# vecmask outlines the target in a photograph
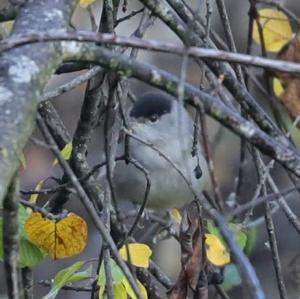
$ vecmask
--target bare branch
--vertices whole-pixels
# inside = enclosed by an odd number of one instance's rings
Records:
[[[0,177],[1,186],[0,191],[0,203],[3,199],[8,185],[18,166],[18,162],[21,152],[31,133],[34,126],[35,114],[38,103],[38,99],[42,92],[51,75],[61,63],[62,58],[59,45],[42,44],[28,45],[17,49],[13,49],[2,55],[0,65],[0,106],[2,113],[0,119],[0,146],[1,150],[0,159],[0,166],[1,170]],[[73,0],[65,0],[54,2],[51,0],[35,0],[29,1],[21,7],[15,22],[12,36],[27,34],[35,30],[47,30],[50,28],[59,30],[68,28],[70,17],[77,1]]]
[[[300,64],[276,59],[270,59],[258,56],[243,54],[215,49],[204,48],[193,46],[186,47],[170,42],[162,42],[158,40],[144,40],[135,36],[130,37],[107,33],[98,33],[87,31],[78,31],[74,32],[36,32],[15,37],[11,37],[0,41],[0,51],[5,51],[28,44],[34,43],[54,41],[67,41],[90,42],[94,42],[104,44],[108,44],[162,52],[176,54],[180,55],[185,54],[191,57],[208,58],[206,59],[213,60],[222,61],[248,65],[272,70],[295,74],[300,74]]]
[[[24,298],[23,290],[22,286],[21,273],[18,263],[19,263],[19,235],[18,212],[19,205],[18,192],[18,179],[16,175],[8,189],[7,195],[3,201],[3,227],[0,228],[3,230],[3,235],[4,263],[5,272],[6,276],[7,288],[9,298],[14,299],[20,299]]]
[[[91,201],[83,188],[80,183],[77,179],[76,176],[67,162],[63,158],[56,144],[46,126],[38,115],[37,120],[39,123],[40,128],[44,136],[48,143],[52,146],[52,150],[56,157],[57,157],[58,161],[63,168],[65,172],[76,189],[79,197],[82,203],[88,212],[95,226],[110,249],[110,251],[115,258],[116,262],[123,272],[137,296],[138,299],[142,299],[139,288],[136,283],[135,279],[124,261],[120,256],[117,248],[107,229],[101,220]]]
[[[274,139],[261,130],[251,122],[245,119],[238,114],[227,107],[224,104],[214,97],[194,87],[189,84],[185,84],[185,100],[195,106],[203,105],[205,112],[220,122],[235,133],[243,137],[258,148],[263,152],[276,160],[289,170],[300,177],[300,157],[293,146],[282,140]],[[76,59],[96,63],[108,69],[113,70],[126,77],[134,77],[147,83],[162,89],[176,96],[178,88],[179,80],[176,76],[147,64],[128,59],[127,57],[99,47],[77,43],[73,45],[71,53],[68,47],[64,47],[65,59],[70,60]]]
[[[210,217],[216,222],[224,239],[232,253],[233,257],[237,264],[241,272],[241,274],[247,284],[250,293],[253,298],[261,299],[266,298],[257,277],[255,272],[250,262],[234,239],[233,235],[221,214],[215,209],[211,207],[207,204],[203,203],[204,208]]]

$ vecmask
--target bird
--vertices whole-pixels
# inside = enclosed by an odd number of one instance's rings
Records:
[[[200,144],[197,147],[197,155],[192,155],[194,125],[191,116],[180,102],[168,95],[156,92],[144,94],[138,98],[129,111],[128,120],[128,126],[133,135],[141,139],[141,141],[129,136],[128,154],[131,158],[139,163],[149,174],[150,186],[150,190],[147,197],[146,207],[153,210],[164,211],[174,208],[181,208],[186,204],[194,200],[196,196],[200,196],[207,179],[207,165]],[[116,162],[114,177],[114,182],[118,199],[128,200],[137,204],[142,204],[144,198],[147,182],[144,174],[133,164],[122,160]],[[118,154],[124,154],[125,142],[123,137],[118,146]]]

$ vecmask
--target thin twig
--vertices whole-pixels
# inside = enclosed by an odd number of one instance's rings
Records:
[[[217,77],[223,77],[223,83],[232,94],[234,98],[256,122],[264,131],[268,132],[273,136],[282,136],[282,133],[276,126],[267,114],[262,110],[243,84],[240,83],[236,78],[233,70],[228,64],[210,60],[205,58],[203,59],[208,67],[214,72]],[[182,41],[186,46],[203,46],[204,41],[199,35],[197,31],[191,31],[187,24],[194,19],[180,11],[175,9],[176,13],[171,10],[169,10],[164,2],[157,0],[139,0],[165,23]],[[177,8],[179,0],[168,0],[169,3],[174,2],[174,6]],[[215,48],[215,45],[209,40],[209,47]],[[199,59],[195,60],[199,62]]]
[[[144,11],[144,8],[142,8],[138,10],[134,10],[129,14],[116,20],[115,23],[114,27],[115,26],[116,27],[121,23],[125,21],[130,19],[136,15],[139,14]]]
[[[64,211],[60,214],[53,214],[51,213],[45,208],[37,206],[35,203],[32,203],[26,200],[20,199],[20,203],[24,206],[29,208],[36,212],[38,212],[42,215],[49,219],[57,220],[62,218],[66,216],[65,214],[66,212]]]
[[[142,204],[134,221],[130,229],[129,228],[128,236],[132,236],[137,225],[145,209],[147,203],[150,190],[151,186],[151,181],[149,176],[149,172],[136,160],[130,157],[129,156],[128,162],[131,163],[139,170],[144,174],[146,181],[146,187],[144,197],[142,203]]]
[[[224,0],[216,0],[216,2],[223,26],[223,27],[227,42],[229,46],[230,51],[234,53],[237,53],[237,51],[235,43],[233,36],[232,30],[230,25],[229,16],[228,16]],[[233,67],[235,69],[238,80],[242,83],[244,82],[243,75],[243,73],[240,65],[237,65]]]
[[[0,41],[0,51],[4,51],[27,44],[49,41],[64,41],[68,42],[72,41],[85,42],[91,42],[117,45],[127,47],[132,47],[149,50],[176,54],[181,55],[185,53],[192,57],[207,58],[207,59],[231,62],[265,68],[270,70],[296,74],[300,74],[300,64],[281,60],[269,59],[257,56],[229,52],[215,49],[211,49],[191,46],[192,47],[183,47],[173,43],[163,42],[156,40],[145,40],[135,37],[129,37],[106,33],[96,33],[88,31],[77,31],[75,32],[38,32],[26,35],[16,37],[12,37]],[[69,45],[65,44],[66,48]]]
[[[297,192],[300,186],[296,186],[294,187],[288,188],[281,191],[280,194],[276,193],[270,193],[269,195],[257,198],[256,200],[248,202],[242,205],[240,205],[232,211],[227,214],[228,219],[230,219],[250,209],[252,209],[257,206],[262,204],[266,201],[273,201],[277,199],[280,195],[285,196],[287,196],[294,192]]]
[[[20,299],[24,298],[24,291],[22,286],[22,282],[20,269],[18,264],[19,262],[19,235],[18,212],[19,205],[18,188],[19,186],[17,176],[14,177],[8,189],[6,196],[3,201],[3,239],[2,241],[4,253],[4,266],[6,279],[7,293],[10,299]]]
[[[276,139],[268,135],[251,122],[246,120],[238,114],[234,112],[214,97],[186,83],[185,90],[185,101],[195,106],[203,105],[206,112],[234,132],[245,138],[251,143],[258,147],[261,151],[275,159],[292,172],[299,176],[300,174],[300,158],[293,145],[283,136]],[[143,63],[131,60],[125,57],[102,48],[102,49],[92,46],[82,45],[78,44],[78,52],[84,61],[92,58],[92,62],[96,61],[105,67],[119,72],[123,72],[128,76],[135,77],[152,85],[167,91],[172,94],[177,94],[177,87],[179,82],[178,78],[166,72]],[[71,54],[66,48],[65,58],[72,59],[75,55],[73,50]],[[117,63],[110,63],[112,60]]]
[[[272,216],[270,203],[267,200],[265,203],[265,220],[269,241],[271,252],[273,263],[277,281],[277,284],[280,296],[281,299],[288,299],[286,287],[284,281],[281,264],[280,259],[275,232]],[[265,167],[259,154],[256,150],[255,152],[255,158],[257,159],[259,166],[259,174],[262,181],[262,177],[269,171],[265,171]],[[267,192],[265,180],[264,179],[263,190],[263,195],[266,196]]]
[[[113,279],[111,266],[110,257],[110,252],[108,247],[104,244],[103,249],[103,260],[105,272],[105,287],[107,299],[113,299],[115,298],[114,294],[113,283]]]
[[[264,293],[256,274],[249,260],[243,252],[237,243],[234,237],[222,215],[218,211],[214,209],[208,204],[205,202],[203,202],[203,207],[208,214],[217,224],[224,239],[232,253],[233,258],[237,264],[241,272],[242,276],[247,284],[247,286],[252,298],[260,299],[264,299],[265,297]]]
[[[136,284],[136,282],[133,277],[127,266],[119,254],[116,246],[105,226],[101,220],[91,201],[76,177],[69,165],[64,159],[61,154],[52,137],[47,128],[38,115],[37,120],[41,130],[45,138],[49,144],[53,146],[52,150],[61,165],[76,189],[79,197],[82,203],[88,212],[97,229],[109,247],[112,254],[115,258],[116,262],[123,272],[137,296],[137,298],[142,299],[139,288]]]
[[[198,111],[201,125],[201,132],[204,150],[207,162],[208,162],[208,168],[214,194],[216,204],[217,204],[220,211],[224,211],[224,201],[221,195],[221,194],[218,182],[216,176],[213,158],[208,136],[208,130],[204,112],[202,107],[200,105],[200,108],[196,110]]]
[[[256,0],[258,4],[259,3],[264,4],[276,7],[279,10],[283,12],[289,17],[291,21],[297,24],[298,28],[300,27],[300,18],[291,11],[284,6],[280,3],[275,1],[265,0]]]
[[[33,291],[34,285],[33,270],[28,267],[24,267],[21,269],[23,285],[24,289],[24,299],[33,299]]]
[[[66,285],[61,288],[64,290],[69,291],[82,292],[86,292],[90,293],[92,290],[92,288],[88,286],[78,286]],[[45,280],[41,280],[37,283],[44,286],[49,287],[51,288],[53,284],[51,281]]]
[[[151,260],[150,259],[149,269],[150,273],[167,289],[170,289],[173,285],[173,283],[166,274],[162,271],[158,265]]]
[[[41,99],[43,101],[50,100],[61,95],[62,94],[71,90],[75,88],[89,80],[100,73],[102,69],[98,66],[96,66],[89,70],[83,74],[78,76],[72,80],[66,83],[51,91],[45,93]]]

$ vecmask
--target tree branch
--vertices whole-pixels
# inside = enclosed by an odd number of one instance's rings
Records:
[[[38,115],[37,119],[41,130],[45,138],[51,147],[53,152],[57,158],[64,171],[69,178],[77,192],[79,198],[89,214],[95,226],[110,249],[110,251],[115,258],[116,262],[121,269],[128,280],[136,295],[138,299],[142,299],[139,289],[133,276],[128,267],[124,261],[119,254],[116,246],[114,242],[107,229],[101,220],[90,199],[80,183],[69,165],[64,159],[61,154],[53,138],[41,118]]]
[[[2,55],[0,63],[0,108],[1,112],[0,121],[0,167],[1,171],[0,176],[0,204],[6,194],[6,190],[19,164],[19,157],[24,146],[33,130],[36,111],[40,95],[42,94],[45,86],[51,75],[62,62],[61,52],[61,48],[59,44],[48,44],[42,43],[13,49]],[[20,35],[39,30],[67,30],[70,17],[77,1],[75,0],[63,0],[54,2],[51,0],[31,0],[22,6],[16,19],[12,36]]]
[[[194,46],[189,46],[187,47],[174,43],[150,39],[146,40],[133,36],[130,37],[119,35],[112,33],[98,33],[87,31],[78,31],[74,32],[36,32],[20,36],[7,38],[1,41],[0,42],[0,51],[4,52],[16,47],[28,44],[51,41],[70,41],[91,42],[128,47],[181,55],[185,54],[191,57],[197,58],[206,58],[213,61],[222,61],[248,65],[268,69],[274,71],[284,72],[299,75],[300,73],[300,64],[283,60],[274,59],[270,59],[258,56],[250,55],[227,51]]]
[[[4,250],[4,265],[6,277],[8,296],[12,299],[19,299],[24,297],[23,290],[20,285],[22,285],[20,268],[18,267],[19,259],[19,238],[18,215],[18,209],[19,205],[18,194],[18,179],[16,175],[13,178],[12,182],[8,189],[7,195],[3,201],[3,225],[1,228],[3,231],[3,241],[2,239]]]
[[[185,86],[185,101],[197,107],[203,105],[205,112],[235,133],[243,137],[249,142],[253,144],[265,154],[273,158],[296,175],[300,177],[300,156],[294,148],[290,148],[282,139],[278,140],[269,136],[255,125],[227,107],[220,101],[216,98],[186,83]],[[148,64],[135,61],[123,55],[92,45],[84,45],[80,43],[73,42],[72,47],[68,44],[64,44],[64,56],[65,60],[79,60],[92,62],[114,71],[120,75],[126,77],[133,77],[166,91],[171,94],[177,96],[178,86],[180,80],[175,76],[167,72]]]

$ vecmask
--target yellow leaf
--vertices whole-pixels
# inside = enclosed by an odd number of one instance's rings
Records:
[[[230,256],[225,247],[222,243],[220,239],[216,236],[212,234],[205,234],[206,239],[205,243],[207,247],[207,257],[209,261],[213,264],[217,266],[222,266],[229,263],[230,261]]]
[[[3,158],[6,159],[7,158],[9,153],[7,149],[8,148],[0,148],[0,152]]]
[[[114,291],[114,297],[117,299],[127,299],[127,293],[125,288],[123,284],[121,283],[117,284],[116,283],[113,287]],[[99,298],[101,299],[100,296]],[[103,298],[103,295],[102,296]]]
[[[99,287],[98,296],[99,299],[104,299],[105,297],[104,298],[105,294],[105,286],[104,285],[100,285]]]
[[[12,19],[11,21],[7,21],[3,23],[2,22],[4,29],[5,27],[5,29],[8,35],[10,33],[13,27],[14,22]]]
[[[175,208],[171,210],[171,217],[174,222],[180,224],[182,219],[182,217],[178,209]]]
[[[259,12],[259,22],[262,27],[265,45],[267,51],[273,52],[277,52],[292,38],[293,34],[291,26],[287,15],[280,11],[275,10],[271,9],[260,9]],[[260,44],[260,38],[257,24],[258,23],[254,22],[253,27],[253,36],[252,36],[256,43]]]
[[[86,246],[87,242],[87,224],[81,217],[73,213],[69,213],[66,217],[56,222],[52,220],[43,217],[40,213],[34,212],[27,220],[25,224],[25,229],[30,241],[40,248],[44,250],[54,259],[60,259],[74,256],[82,252]]]
[[[69,160],[71,156],[72,150],[72,143],[68,143],[68,145],[67,143],[63,149],[62,148],[61,154],[64,159],[65,160]],[[59,160],[55,159],[52,165],[53,166],[54,166],[59,162],[57,161]]]
[[[32,203],[36,203],[37,199],[39,195],[40,194],[32,194],[29,199],[29,202]],[[42,187],[44,180],[41,180],[36,186],[34,190],[36,191],[40,191]]]
[[[149,259],[152,253],[152,250],[147,245],[140,243],[131,243],[126,246],[127,245],[123,245],[119,252],[121,256],[125,261],[129,261],[129,259],[127,255],[127,251],[129,252],[130,260],[133,265],[139,267],[148,268],[149,266]]]
[[[280,80],[277,78],[273,78],[273,90],[276,96],[279,97],[280,97],[280,96],[284,91],[284,89],[282,85]]]
[[[129,297],[133,299],[137,299],[136,295],[135,295],[134,291],[130,285],[127,279],[125,277],[123,281],[122,282],[122,283],[124,286]],[[147,292],[145,288],[138,279],[137,281],[138,286],[140,289],[140,291],[142,298],[147,299],[148,299],[148,297]]]
[[[80,0],[80,2],[79,4],[82,8],[86,8],[94,2],[97,0]]]
[[[21,164],[24,169],[27,167],[26,159],[24,153],[21,153],[19,160],[20,160]]]

